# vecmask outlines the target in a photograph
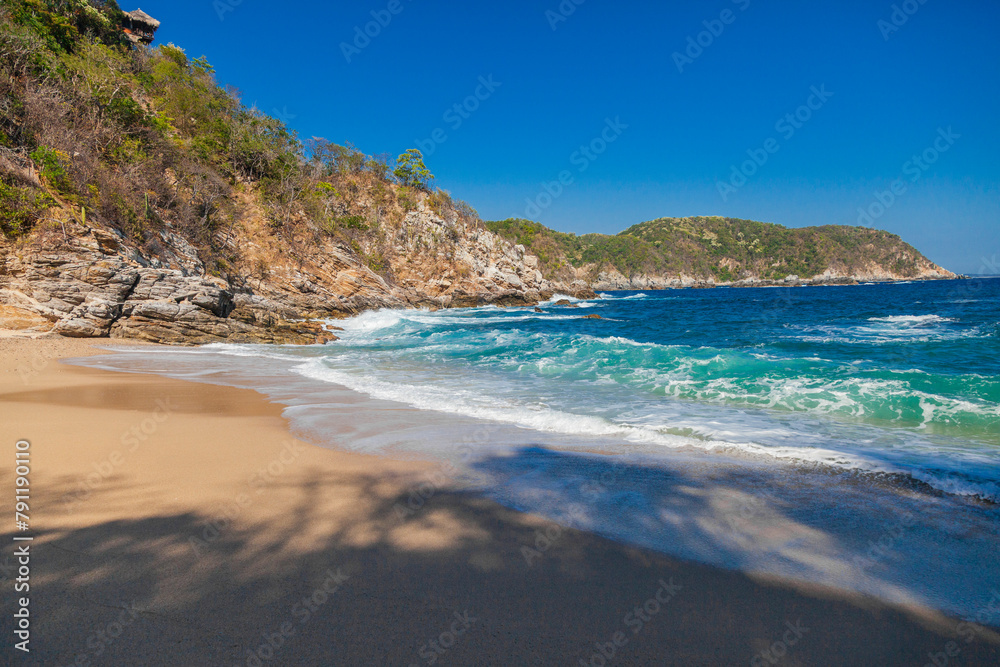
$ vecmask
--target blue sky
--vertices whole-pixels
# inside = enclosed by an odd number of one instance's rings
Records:
[[[1000,7],[992,0],[941,0],[806,2],[743,0],[614,3],[603,0],[484,3],[395,0],[278,3],[261,0],[142,0],[142,8],[163,22],[157,42],[175,42],[193,56],[207,55],[222,82],[242,90],[244,102],[283,118],[303,139],[316,135],[372,153],[398,153],[420,144],[440,186],[476,207],[484,218],[530,217],[562,231],[615,233],[634,223],[662,216],[723,215],[796,225],[861,223],[893,231],[948,269],[968,273],[1000,273],[1000,80]]]

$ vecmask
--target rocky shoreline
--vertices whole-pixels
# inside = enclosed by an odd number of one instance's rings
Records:
[[[686,276],[673,277],[657,276],[643,276],[627,277],[617,274],[601,273],[592,285],[595,290],[661,290],[665,289],[731,287],[735,288],[752,287],[825,286],[838,285],[857,285],[867,283],[897,282],[931,280],[950,280],[962,278],[950,272],[936,267],[913,276],[905,276],[884,271],[872,270],[856,275],[846,275],[832,271],[810,278],[801,278],[794,274],[780,280],[775,280],[753,277],[732,281],[718,281]]]
[[[114,228],[80,224],[68,218],[18,243],[0,243],[0,328],[83,338],[126,338],[173,345],[196,345],[212,343],[321,344],[338,338],[330,321],[378,308],[437,308],[485,306],[532,307],[558,294],[591,299],[600,290],[656,290],[686,288],[820,286],[892,281],[956,278],[948,272],[908,277],[877,272],[853,277],[828,273],[808,280],[792,276],[780,281],[751,278],[725,283],[691,277],[641,276],[627,278],[617,273],[600,273],[589,283],[580,276],[566,283],[544,280],[536,256],[483,228],[464,224],[456,215],[442,217],[422,206],[407,215],[392,241],[391,277],[387,279],[361,261],[356,251],[333,242],[314,244],[297,256],[270,255],[267,271],[245,271],[226,277],[209,274],[192,244],[169,229],[161,230],[155,252],[135,246]],[[264,230],[247,221],[236,240],[248,266],[260,266],[267,248]]]
[[[194,248],[176,234],[161,233],[165,251],[154,257],[132,246],[115,230],[64,223],[67,233],[42,232],[25,244],[0,244],[0,328],[83,338],[126,338],[166,344],[193,345],[216,343],[318,344],[337,339],[327,322],[376,308],[502,306],[532,306],[560,292],[583,298],[595,295],[584,283],[566,284],[543,281],[522,248],[513,247],[485,232],[463,248],[467,277],[453,280],[440,276],[428,279],[413,267],[399,267],[404,278],[392,284],[361,263],[346,248],[316,248],[306,260],[271,268],[267,280],[243,280],[241,285],[206,273]],[[446,225],[444,221],[422,212],[411,221],[412,225]]]
[[[953,280],[965,279],[966,276],[957,275],[907,278],[895,277],[848,277],[801,279],[795,276],[782,280],[774,280],[753,278],[729,282],[694,281],[686,282],[672,282],[665,286],[659,285],[652,286],[645,282],[630,282],[623,286],[616,284],[600,283],[593,286],[597,291],[612,290],[641,291],[658,291],[674,289],[751,288],[845,286],[852,286],[868,284],[913,282],[918,281]]]

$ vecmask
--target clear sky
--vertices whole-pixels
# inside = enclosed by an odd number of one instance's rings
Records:
[[[635,223],[662,216],[725,215],[797,226],[860,223],[894,231],[943,266],[964,273],[1000,273],[1000,38],[1000,5],[994,0],[909,0],[814,2],[770,0],[651,1],[553,0],[491,2],[408,0],[270,1],[260,0],[141,0],[143,9],[163,22],[157,42],[174,42],[194,57],[206,54],[221,82],[242,90],[244,102],[281,117],[304,139],[316,135],[372,153],[398,153],[421,145],[439,186],[473,205],[485,219],[530,217],[562,231],[615,233]]]

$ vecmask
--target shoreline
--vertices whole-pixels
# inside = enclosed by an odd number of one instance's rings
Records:
[[[952,643],[964,660],[991,660],[1000,655],[1000,635],[993,629],[968,626],[928,608],[898,606],[839,590],[704,565],[629,546],[511,510],[442,484],[411,514],[400,515],[415,490],[437,478],[433,464],[320,448],[292,437],[280,407],[253,390],[83,368],[57,363],[61,359],[99,353],[94,340],[1,338],[2,384],[0,409],[11,446],[19,437],[32,441],[35,531],[32,660],[68,665],[85,653],[96,665],[147,660],[158,654],[188,664],[316,663],[429,664],[430,657],[450,663],[505,664],[602,664],[591,657],[603,646],[621,664],[749,663],[788,638],[788,664],[924,664]],[[117,623],[127,627],[96,656],[88,640]],[[449,648],[430,643],[454,631]],[[4,470],[4,488],[10,491],[12,475]]]
[[[624,287],[620,286],[608,287],[591,285],[591,289],[597,292],[620,291],[664,291],[690,289],[736,288],[812,287],[890,285],[917,282],[932,282],[981,279],[993,276],[971,276],[955,274],[955,276],[921,277],[894,279],[868,279],[848,277],[817,280],[808,278],[793,281],[762,279],[748,279],[730,282],[716,282],[696,281],[686,285],[678,285],[634,287]]]

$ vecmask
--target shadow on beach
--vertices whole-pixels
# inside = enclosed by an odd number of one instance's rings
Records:
[[[1000,637],[993,629],[961,622],[923,609],[895,607],[859,595],[701,565],[634,548],[513,511],[467,493],[437,487],[415,506],[412,493],[420,484],[407,476],[366,475],[305,466],[290,471],[267,487],[236,496],[228,506],[64,530],[38,530],[32,548],[32,651],[25,664],[66,665],[216,665],[645,664],[924,665],[944,655],[951,664],[998,664]],[[85,501],[105,513],[152,501],[123,477],[112,477]],[[35,516],[57,515],[74,480],[48,481]],[[679,482],[669,491],[693,512],[704,499]],[[693,541],[712,538],[693,522],[683,529]],[[4,614],[0,630],[11,637],[11,615]],[[495,466],[518,465],[508,458]]]

